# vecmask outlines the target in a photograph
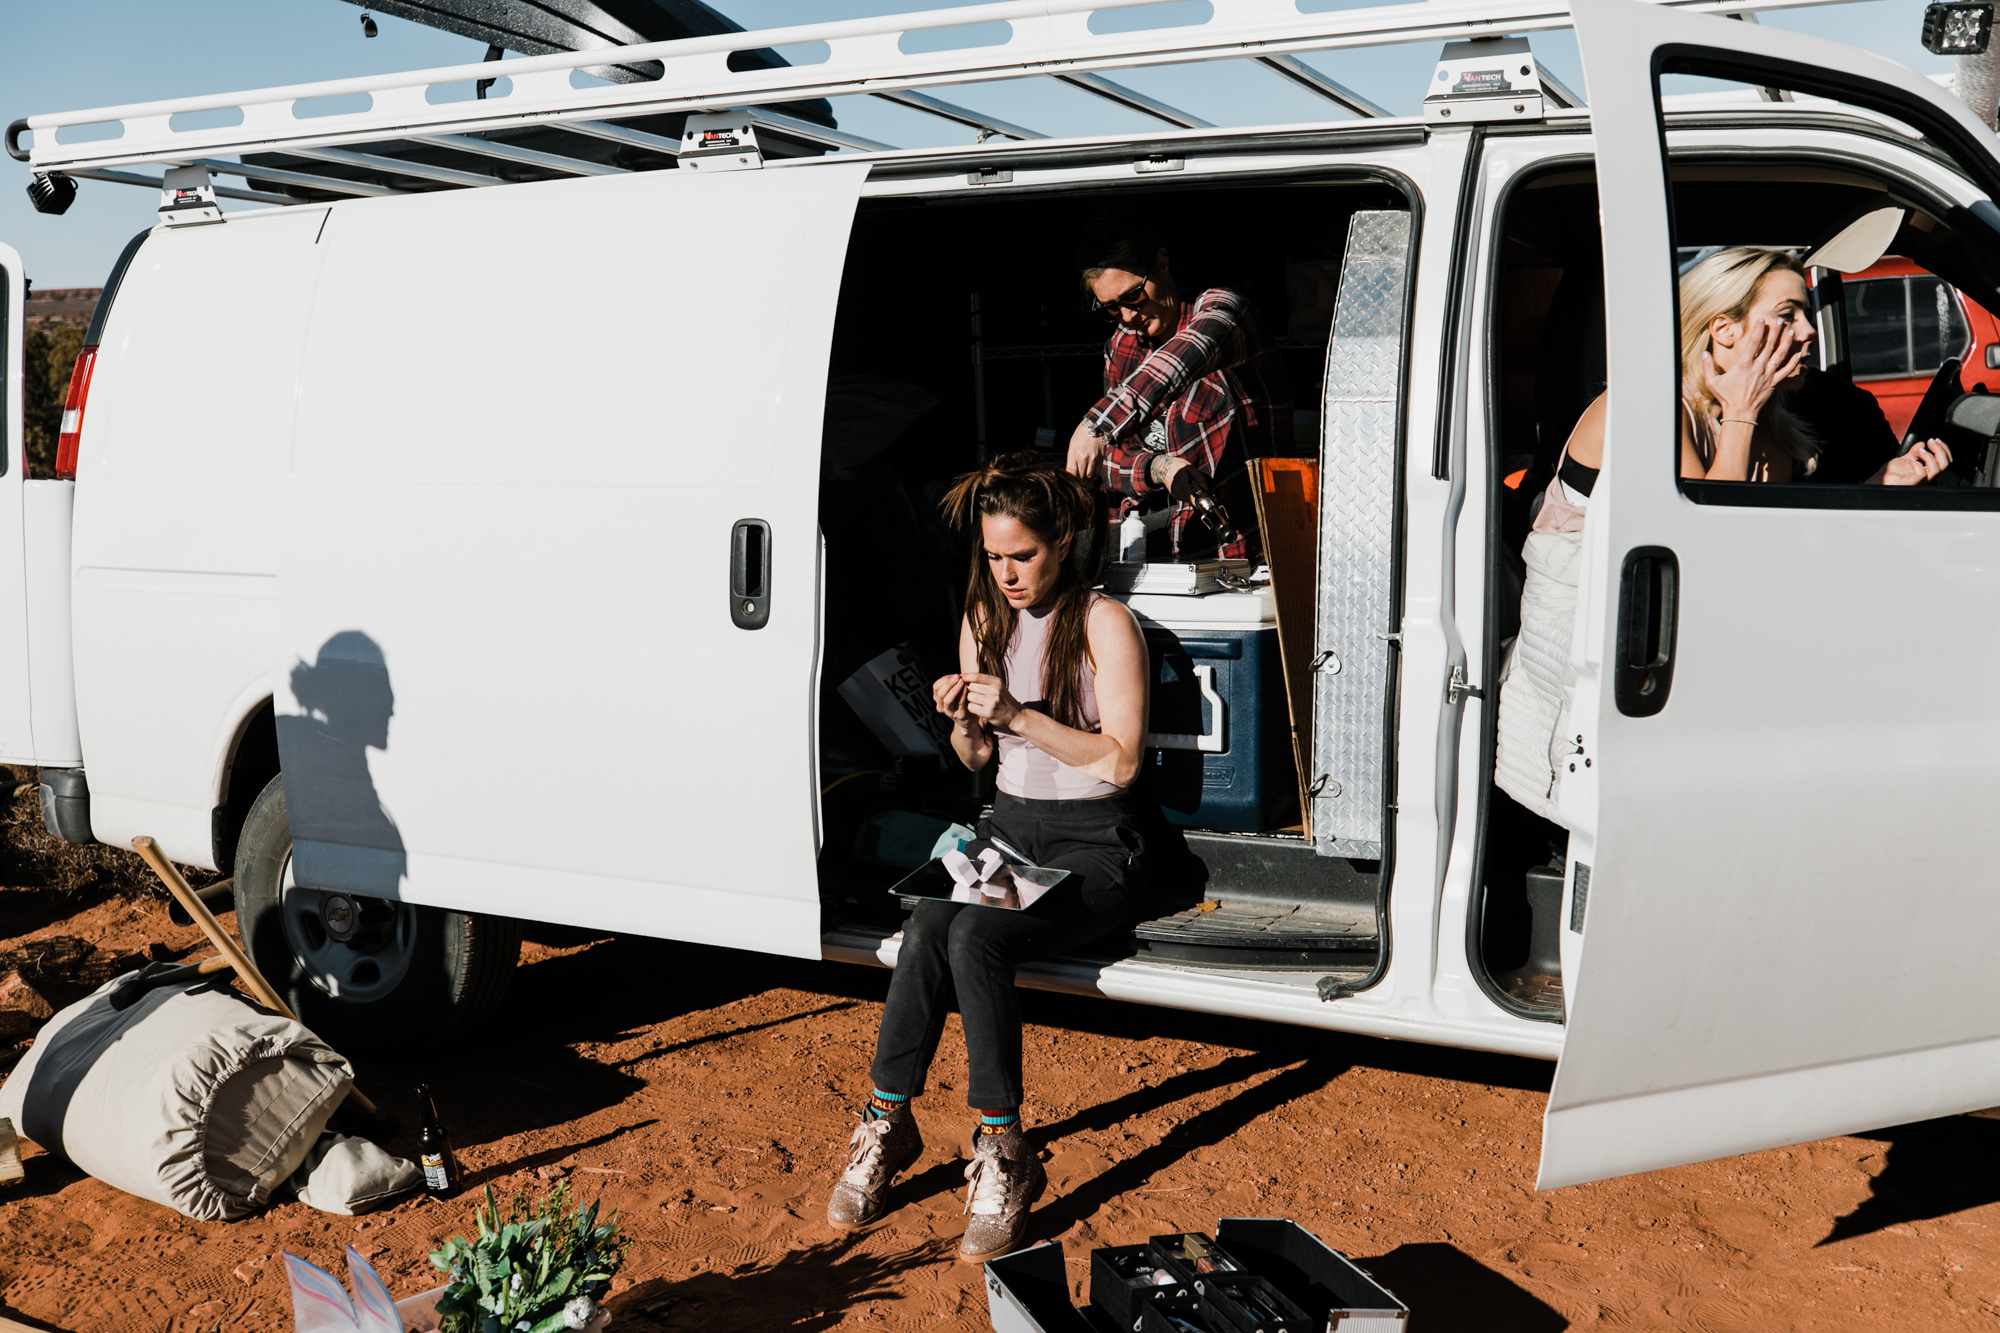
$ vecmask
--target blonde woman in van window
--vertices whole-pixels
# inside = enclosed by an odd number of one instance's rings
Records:
[[[1787,407],[1784,395],[1800,387],[1816,336],[1804,269],[1785,251],[1737,246],[1697,262],[1680,280],[1682,401],[1679,437],[1679,474],[1686,479],[1785,483],[1810,474],[1818,462],[1815,436]],[[1607,395],[1599,395],[1579,420],[1560,456],[1522,552],[1526,570],[1519,632],[1501,669],[1496,781],[1511,797],[1538,814],[1559,823],[1559,780],[1571,753],[1569,711],[1574,682],[1569,660],[1584,516],[1602,461]],[[1947,446],[1935,439],[1919,443],[1868,478],[1868,484],[1907,486],[1932,481],[1952,460]]]
[[[974,858],[999,844],[1038,865],[1068,871],[1075,883],[1031,912],[953,901],[923,899],[904,927],[872,1066],[873,1094],[852,1137],[850,1158],[828,1201],[828,1221],[843,1230],[865,1227],[883,1213],[888,1185],[923,1151],[910,1100],[922,1092],[955,990],[970,1066],[966,1101],[976,1111],[961,1259],[978,1263],[1019,1247],[1030,1206],[1045,1184],[1043,1169],[1022,1128],[1022,1034],[1014,977],[1020,963],[1069,951],[1131,921],[1141,903],[1160,812],[1135,792],[1144,746],[1150,675],[1148,652],[1135,617],[1124,605],[1094,592],[1071,547],[1093,529],[1100,552],[1106,538],[1091,491],[1056,460],[1014,452],[960,478],[943,501],[947,516],[974,535],[974,558],[961,630],[959,670],[934,682],[935,707],[952,721],[952,746],[964,766],[977,772],[997,760],[995,806],[965,850]]]
[[[1682,395],[1680,476],[1692,480],[1790,481],[1813,472],[1818,448],[1811,432],[1789,409],[1782,396],[1802,386],[1807,359],[1816,339],[1806,274],[1800,263],[1785,251],[1737,246],[1697,262],[1680,280]],[[1600,395],[1579,421],[1566,446],[1547,500],[1557,505],[1556,520],[1581,527],[1581,513],[1602,458],[1606,396]],[[1932,439],[1884,465],[1865,484],[1916,485],[1932,480],[1952,461],[1944,442]]]

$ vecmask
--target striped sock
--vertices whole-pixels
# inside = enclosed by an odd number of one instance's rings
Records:
[[[1017,1107],[992,1109],[980,1109],[980,1119],[978,1133],[982,1135],[1001,1135],[1021,1123]]]
[[[907,1108],[911,1098],[903,1094],[884,1092],[878,1088],[873,1091],[867,1107],[869,1118],[873,1119],[890,1113],[900,1108]]]

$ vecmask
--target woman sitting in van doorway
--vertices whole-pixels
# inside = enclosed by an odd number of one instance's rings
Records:
[[[1804,384],[1806,360],[1816,337],[1804,268],[1782,250],[1740,246],[1715,253],[1690,268],[1680,279],[1682,399],[1679,474],[1689,480],[1789,482],[1814,471],[1818,441],[1783,398]],[[1496,782],[1529,810],[1559,823],[1559,778],[1573,749],[1568,716],[1574,682],[1569,663],[1584,517],[1602,462],[1607,395],[1601,394],[1584,413],[1565,444],[1522,551],[1526,569],[1519,633],[1501,670]],[[1935,439],[1919,443],[1868,478],[1868,484],[1907,486],[1931,481],[1952,462],[1948,446]]]
[[[1130,921],[1141,902],[1158,811],[1134,792],[1143,754],[1150,679],[1146,643],[1130,610],[1095,592],[1075,550],[1096,529],[1092,550],[1104,549],[1096,502],[1083,483],[1040,454],[1014,452],[958,479],[943,503],[950,520],[975,534],[974,558],[960,638],[960,670],[934,682],[935,707],[951,720],[953,749],[966,767],[977,772],[998,756],[995,803],[968,852],[999,842],[1036,864],[1068,871],[1082,891],[1048,903],[1054,914],[925,899],[905,924],[871,1071],[875,1091],[852,1138],[852,1154],[828,1201],[828,1221],[841,1229],[859,1228],[880,1217],[892,1178],[916,1160],[923,1146],[909,1103],[922,1092],[955,988],[969,1061],[968,1103],[976,1112],[961,1259],[977,1263],[1019,1247],[1030,1206],[1046,1184],[1043,1169],[1022,1128],[1022,1031],[1014,980],[1019,963],[1071,950]]]
[[[1104,351],[1103,397],[1088,411],[1068,442],[1068,471],[1083,479],[1098,479],[1124,498],[1120,519],[1148,496],[1163,490],[1176,502],[1169,522],[1173,559],[1260,557],[1254,523],[1244,523],[1252,504],[1246,467],[1290,405],[1280,381],[1280,366],[1259,334],[1247,300],[1240,292],[1217,286],[1184,301],[1162,246],[1149,234],[1128,234],[1085,250],[1080,276],[1093,308],[1118,324]],[[1212,488],[1224,511],[1236,518],[1236,535],[1220,539],[1195,517],[1197,495]]]

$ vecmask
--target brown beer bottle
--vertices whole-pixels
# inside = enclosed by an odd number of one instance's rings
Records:
[[[421,1115],[419,1138],[419,1160],[425,1192],[435,1197],[448,1197],[457,1191],[460,1180],[459,1168],[446,1131],[438,1115],[431,1091],[426,1083],[417,1086]]]

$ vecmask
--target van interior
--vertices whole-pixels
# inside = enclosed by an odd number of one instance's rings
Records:
[[[1546,488],[1577,419],[1606,386],[1605,285],[1594,172],[1574,161],[1519,178],[1502,202],[1490,374],[1487,631],[1482,679],[1494,682],[1520,625],[1524,546],[1536,499]],[[1912,305],[1900,276],[1891,292],[1900,324],[1884,319],[1882,293],[1827,269],[1813,270],[1813,292],[1829,364],[1812,365],[1792,404],[1820,436],[1821,456],[1811,475],[1791,484],[1821,488],[1860,485],[1910,440],[1942,436],[1954,453],[1953,469],[1933,484],[1964,492],[1992,488],[2000,458],[2000,396],[1988,397],[1982,353],[1955,307],[1936,315]],[[1910,263],[1884,267],[1935,276],[1989,312],[2000,309],[1995,280],[2000,235],[1975,215],[1896,182],[1817,162],[1744,161],[1678,160],[1673,170],[1672,212],[1677,264],[1681,272],[1720,248],[1743,245],[1785,248],[1804,259],[1853,222],[1890,206],[1906,212],[1886,251]],[[1559,951],[1566,830],[1517,804],[1493,782],[1497,709],[1486,709],[1481,751],[1485,775],[1479,858],[1480,910],[1469,915],[1467,947],[1482,985],[1502,1007],[1526,1017],[1562,1021]],[[1902,374],[1929,373],[1932,381],[1905,437],[1890,429],[1869,388],[1899,366]],[[1883,346],[1907,348],[1900,364]],[[1925,337],[1940,345],[1926,357]]]
[[[1163,238],[1172,274],[1183,294],[1228,285],[1248,296],[1265,342],[1272,343],[1294,410],[1273,414],[1273,453],[1316,459],[1317,414],[1335,293],[1351,216],[1360,209],[1409,209],[1401,190],[1380,179],[1324,176],[1284,183],[1199,188],[1144,182],[1126,188],[864,199],[854,226],[831,352],[819,522],[826,547],[819,741],[823,820],[820,880],[827,923],[895,928],[907,912],[892,888],[929,858],[948,826],[972,826],[992,797],[991,777],[963,770],[932,719],[929,683],[952,669],[973,546],[941,521],[937,503],[953,479],[987,457],[1037,448],[1061,457],[1072,430],[1102,392],[1102,350],[1111,326],[1089,309],[1078,277],[1078,250],[1091,236],[1147,230]],[[1153,914],[1089,952],[1235,970],[1319,970],[1336,977],[1364,977],[1376,964],[1381,863],[1316,855],[1302,828],[1295,763],[1288,742],[1254,827],[1210,828],[1163,795],[1186,854],[1172,848]],[[1203,756],[1158,751],[1150,759],[1162,791]],[[875,701],[908,700],[901,719],[851,703],[857,675],[878,685]],[[1283,721],[1283,678],[1268,670],[1254,681],[1256,707],[1275,708]],[[1155,644],[1154,731],[1176,688]],[[1179,729],[1200,731],[1203,703],[1187,689],[1190,718]],[[1231,514],[1238,526],[1255,526],[1255,513]]]

